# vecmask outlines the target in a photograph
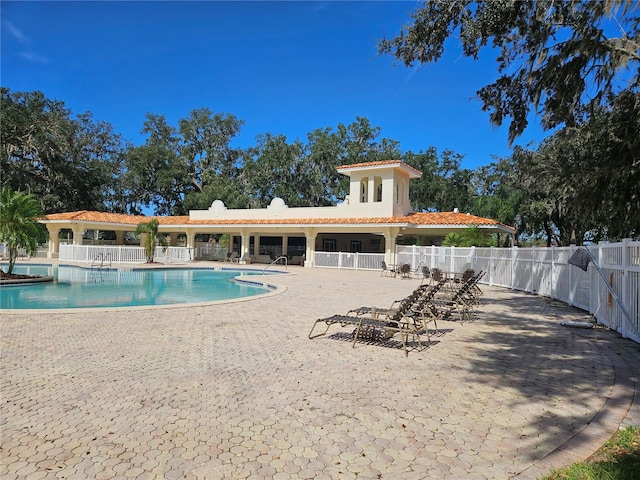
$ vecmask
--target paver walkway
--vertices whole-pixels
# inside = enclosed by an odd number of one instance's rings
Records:
[[[584,320],[585,313],[543,298],[486,286],[482,309],[472,323],[441,322],[441,334],[424,350],[412,349],[406,359],[399,342],[384,344],[360,342],[352,349],[349,328],[333,327],[324,338],[307,339],[313,320],[364,305],[386,306],[409,293],[420,281],[382,278],[375,272],[288,268],[296,274],[272,279],[287,290],[267,298],[206,306],[137,310],[36,314],[4,312],[0,315],[1,439],[0,477],[4,479],[351,479],[533,479],[555,467],[588,457],[621,425],[640,424],[639,402],[640,345],[604,330],[561,327],[561,320]]]

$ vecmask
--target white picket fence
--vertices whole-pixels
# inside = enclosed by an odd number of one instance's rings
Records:
[[[395,264],[409,263],[415,272],[422,266],[460,272],[468,268],[486,272],[483,283],[514,289],[555,299],[584,310],[593,315],[601,323],[640,343],[640,241],[625,240],[618,243],[602,243],[588,246],[605,277],[629,316],[628,320],[593,265],[589,265],[587,273],[567,262],[578,247],[524,248],[477,248],[397,246]],[[313,266],[321,268],[338,268],[380,270],[384,254],[371,254],[336,252],[316,252]]]
[[[397,246],[395,264],[409,263],[415,272],[422,266],[450,271],[463,271],[468,268],[487,272],[482,283],[509,288],[556,299],[586,311],[594,316],[599,323],[607,326],[640,343],[640,241],[625,240],[621,242],[593,244],[588,247],[628,316],[629,321],[595,268],[590,263],[587,273],[567,262],[578,247],[522,248],[465,248],[447,247]],[[60,244],[59,260],[98,265],[113,263],[145,263],[146,257],[143,247],[133,246],[85,245],[68,245]],[[318,268],[381,270],[384,254],[372,253],[328,252],[318,251],[314,254],[313,265]],[[187,263],[194,259],[195,250],[183,247],[156,247],[155,260],[162,263]]]
[[[146,255],[143,247],[131,246],[85,245],[60,245],[59,256],[59,261],[69,261],[97,265],[95,264],[124,263],[146,263]],[[192,249],[181,247],[168,247],[165,249],[161,247],[156,247],[154,254],[154,261],[162,263],[185,263],[192,260]]]

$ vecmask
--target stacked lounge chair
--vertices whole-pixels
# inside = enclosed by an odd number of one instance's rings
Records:
[[[456,318],[462,323],[469,320],[480,303],[481,290],[477,284],[484,274],[481,270],[478,274],[465,271],[465,280],[451,286],[446,278],[442,277],[434,284],[421,284],[405,298],[393,302],[389,308],[361,307],[349,310],[346,315],[336,315],[316,320],[309,334],[310,339],[325,335],[332,325],[348,326],[355,327],[353,334],[353,348],[359,338],[367,337],[388,339],[398,333],[401,337],[404,353],[408,356],[407,342],[410,334],[414,337],[421,349],[420,334],[427,334],[427,340],[431,342],[429,324],[433,323],[438,334],[438,320],[446,320]],[[323,323],[327,326],[323,332],[314,334],[317,325]],[[375,331],[382,334],[375,336]]]
[[[483,293],[477,285],[480,279],[484,276],[484,272],[480,272],[471,276],[465,281],[459,284],[456,288],[448,290],[434,298],[429,309],[425,310],[430,317],[436,319],[448,319],[457,316],[461,323],[465,321],[469,321],[476,308],[480,303],[479,297]]]
[[[420,333],[425,332],[430,341],[429,331],[427,327],[428,323],[433,322],[437,329],[437,320],[424,312],[436,294],[444,284],[444,280],[435,285],[420,285],[408,296],[398,301],[394,301],[388,309],[379,309],[375,307],[361,307],[351,310],[345,315],[334,315],[330,317],[319,319],[315,321],[309,334],[310,339],[325,335],[331,326],[337,324],[343,327],[348,326],[355,326],[353,344],[354,348],[359,337],[368,329],[378,329],[384,332],[387,337],[400,333],[404,351],[408,356],[407,343],[409,335],[414,336],[421,347]],[[319,334],[313,335],[314,330],[319,323],[327,324],[325,330]]]

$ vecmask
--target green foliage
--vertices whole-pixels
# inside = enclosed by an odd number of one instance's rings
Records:
[[[245,167],[252,195],[259,206],[266,207],[274,197],[282,198],[288,206],[299,206],[306,205],[306,201],[298,188],[305,184],[302,180],[305,168],[302,155],[303,145],[298,141],[289,144],[285,136],[266,134],[257,138],[258,146],[252,149],[249,153],[251,160]]]
[[[144,234],[143,245],[147,259],[147,263],[154,263],[154,255],[156,244],[156,242],[166,250],[167,242],[166,237],[158,232],[159,226],[159,221],[155,218],[147,222],[141,222],[136,227],[135,234],[137,238],[139,235]]]
[[[462,246],[463,242],[463,238],[460,234],[453,232],[451,232],[447,234],[443,240],[442,245],[446,247],[455,246]]]
[[[575,123],[579,106],[585,101],[594,107],[612,93],[627,67],[637,85],[639,72],[632,69],[640,62],[640,17],[632,15],[639,5],[633,0],[619,0],[603,2],[558,1],[470,1],[431,0],[420,4],[412,14],[412,22],[404,27],[396,38],[382,40],[378,46],[380,54],[391,54],[406,66],[435,62],[442,57],[446,40],[451,37],[459,38],[464,56],[478,59],[482,48],[489,45],[500,52],[496,59],[498,76],[495,82],[480,89],[477,94],[494,125],[501,125],[505,119],[510,119],[509,136],[510,143],[525,130],[529,113],[541,114],[543,126],[551,128],[564,124],[570,126]]]
[[[132,200],[132,211],[139,214],[143,207],[155,207],[154,213],[160,215],[179,215],[188,213],[188,205],[204,205],[214,191],[225,194],[219,198],[228,204],[243,191],[237,163],[241,155],[240,150],[231,147],[230,143],[239,132],[243,122],[232,115],[215,114],[206,108],[192,110],[189,117],[179,120],[178,129],[168,124],[164,115],[148,114],[141,132],[148,135],[145,145],[131,149],[127,156],[125,182]],[[215,187],[222,181],[230,183],[221,190]]]
[[[470,246],[485,247],[494,246],[495,244],[494,240],[492,235],[478,225],[471,224],[463,231],[462,235],[464,246]]]
[[[618,432],[608,441],[591,457],[587,461],[574,464],[561,469],[555,470],[548,476],[539,480],[633,480],[637,478],[640,470],[640,428],[634,427],[629,427]]]
[[[462,156],[450,150],[444,150],[438,157],[438,152],[434,147],[430,147],[427,151],[416,154],[409,152],[402,157],[405,162],[423,173],[422,178],[412,180],[410,192],[410,199],[413,209],[417,211],[453,211],[455,207],[462,211],[470,211],[473,206],[471,185],[472,171],[460,168]]]
[[[510,161],[501,163],[503,169],[512,171],[504,175],[501,183],[525,198],[518,206],[519,223],[518,231],[535,237],[542,231],[548,244],[566,245],[608,239],[632,238],[640,234],[640,218],[637,214],[640,208],[640,137],[634,133],[640,131],[640,93],[625,91],[610,100],[610,107],[591,110],[584,120],[574,126],[561,129],[545,140],[536,151],[516,147]]]
[[[340,165],[397,158],[423,172],[422,178],[411,180],[410,201],[415,211],[451,211],[456,208],[515,227],[517,244],[545,238],[548,246],[640,236],[640,163],[640,95],[635,84],[617,94],[603,97],[603,105],[574,109],[572,126],[558,129],[536,148],[515,147],[512,155],[473,171],[461,168],[463,157],[451,150],[437,151],[433,146],[417,153],[401,151],[397,141],[381,137],[381,129],[360,116],[352,123],[317,129],[307,135],[306,142],[269,133],[256,137],[256,145],[243,150],[230,146],[244,122],[229,114],[213,114],[208,108],[196,109],[172,127],[163,115],[148,114],[142,130],[148,137],[142,146],[125,145],[107,123],[94,121],[89,113],[72,117],[62,102],[47,100],[41,92],[15,93],[2,89],[0,166],[2,170],[1,185],[35,194],[45,213],[88,209],[139,214],[152,207],[157,215],[182,215],[193,209],[206,209],[218,198],[229,208],[266,207],[276,195],[292,206],[333,206],[348,194],[348,178],[335,170]]]
[[[499,160],[486,166],[480,167],[474,172],[471,182],[475,194],[470,211],[477,215],[496,220],[506,225],[516,226],[516,235],[521,233],[521,214],[526,198],[523,192],[514,186],[514,170],[511,158]]]
[[[460,234],[455,232],[451,232],[445,236],[442,245],[445,246],[468,247],[474,246],[479,247],[484,247],[495,246],[495,242],[492,235],[478,225],[471,224]]]
[[[126,154],[126,172],[124,176],[124,183],[132,199],[130,208],[131,213],[142,214],[142,206],[147,207],[154,206],[156,214],[160,215],[181,214],[186,213],[182,207],[182,197],[185,187],[188,183],[188,176],[177,153],[171,149],[163,147],[157,144],[149,144],[138,147],[132,147]]]
[[[4,186],[0,193],[0,242],[6,243],[9,253],[9,263],[7,273],[12,274],[19,248],[24,248],[30,256],[35,254],[39,245],[46,243],[48,232],[43,224],[38,223],[37,219],[43,216],[41,205],[33,194],[27,194],[20,192],[15,192],[8,186]]]
[[[29,191],[38,197],[45,213],[82,210],[102,210],[123,211],[121,188],[119,183],[122,170],[123,154],[122,138],[114,133],[112,127],[104,122],[94,122],[90,113],[81,114],[74,118],[62,102],[47,99],[41,92],[11,92],[6,88],[1,88],[0,127],[2,134],[2,145],[0,156],[1,184],[10,186],[15,191]]]

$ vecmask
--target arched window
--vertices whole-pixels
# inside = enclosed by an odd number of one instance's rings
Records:
[[[361,180],[360,187],[360,197],[361,203],[366,203],[368,198],[368,178],[366,177]]]

